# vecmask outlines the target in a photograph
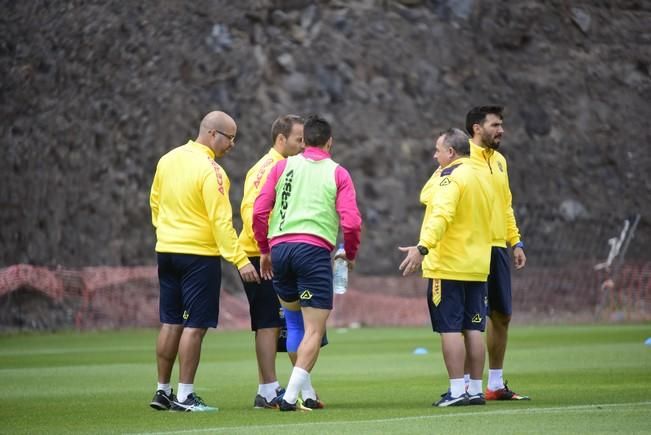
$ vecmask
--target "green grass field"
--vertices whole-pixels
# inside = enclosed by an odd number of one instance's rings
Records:
[[[506,376],[514,390],[532,396],[531,402],[490,402],[485,406],[439,409],[430,405],[448,386],[438,337],[427,328],[330,330],[330,344],[323,351],[311,378],[327,408],[309,413],[281,413],[277,411],[251,409],[258,382],[251,332],[212,332],[207,335],[195,386],[207,403],[220,408],[218,413],[181,413],[153,411],[148,405],[156,385],[154,350],[156,330],[136,330],[113,332],[0,335],[0,433],[113,433],[324,434],[386,433],[391,434],[438,433],[651,433],[651,349],[643,344],[651,334],[651,325],[606,325],[596,326],[513,327],[507,359]],[[286,384],[290,370],[285,354],[278,357],[278,372],[281,383]],[[428,355],[412,355],[415,347],[427,347]]]

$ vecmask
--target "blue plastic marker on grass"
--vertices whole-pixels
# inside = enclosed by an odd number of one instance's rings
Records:
[[[426,348],[422,347],[417,347],[419,348],[414,349],[413,354],[416,355],[424,355],[428,354],[428,350]]]
[[[645,344],[647,347],[651,347],[651,337],[650,337],[646,339]]]

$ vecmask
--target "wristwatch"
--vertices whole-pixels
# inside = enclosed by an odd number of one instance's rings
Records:
[[[429,252],[428,248],[424,246],[420,245],[417,245],[416,247],[421,255],[424,256],[426,256]]]

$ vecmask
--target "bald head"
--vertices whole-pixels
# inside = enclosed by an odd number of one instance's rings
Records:
[[[236,129],[236,124],[233,118],[226,113],[221,111],[213,111],[204,116],[201,122],[199,134],[213,130],[217,129],[218,130],[228,132],[228,134],[233,134]]]
[[[196,141],[212,149],[217,158],[221,157],[233,147],[235,142],[235,138],[237,131],[237,126],[233,118],[226,113],[221,111],[213,111],[205,115],[200,124],[199,132]]]

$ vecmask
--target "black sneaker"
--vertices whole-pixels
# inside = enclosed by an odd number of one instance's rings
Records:
[[[323,409],[325,406],[323,402],[319,400],[318,396],[316,399],[310,399],[312,398],[305,399],[303,403],[305,407],[312,409]]]
[[[279,387],[275,390],[276,394],[274,398],[269,401],[263,396],[258,394],[254,400],[254,409],[274,409],[278,408],[279,401],[283,398],[285,392],[285,388]]]
[[[293,404],[291,404],[287,402],[283,399],[280,400],[278,405],[279,409],[281,412],[292,411],[311,411],[313,410],[303,405],[303,403],[300,398]]]
[[[486,401],[483,393],[479,393],[472,395],[468,393],[468,401],[470,405],[485,405]]]
[[[432,406],[440,407],[459,406],[464,406],[469,405],[468,393],[464,393],[457,397],[453,397],[448,389],[447,393],[442,394],[440,400],[432,404]]]
[[[172,411],[189,412],[211,412],[218,411],[218,408],[212,407],[205,404],[201,398],[194,393],[190,393],[184,402],[180,402],[177,400],[173,401],[170,408]]]
[[[173,390],[169,395],[163,390],[157,390],[154,395],[152,400],[149,405],[154,409],[163,411],[164,410],[170,410],[172,403],[176,398],[173,393]]]

